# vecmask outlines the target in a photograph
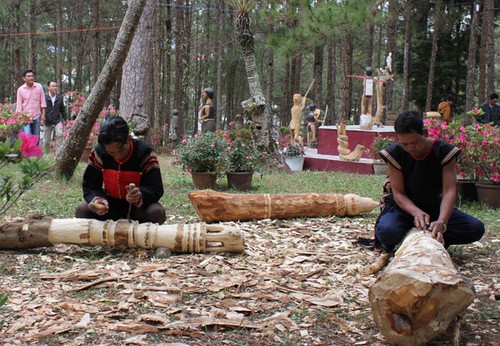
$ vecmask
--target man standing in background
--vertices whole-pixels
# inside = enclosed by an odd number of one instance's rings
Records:
[[[58,93],[58,86],[57,82],[51,80],[47,83],[48,91],[45,95],[45,101],[47,106],[45,114],[42,114],[41,123],[44,127],[44,152],[49,154],[52,136],[54,132],[56,139],[56,155],[63,145],[63,132],[64,122],[66,120],[66,109],[62,95]]]
[[[45,111],[46,105],[43,88],[41,84],[34,81],[35,79],[33,70],[29,69],[23,70],[22,76],[25,83],[18,88],[17,92],[16,111],[19,112],[26,112],[31,118],[31,122],[23,127],[22,131],[28,134],[39,136],[40,134],[40,128],[41,118],[45,118]]]
[[[499,98],[498,94],[494,92],[494,93],[490,94],[488,101],[481,105],[481,109],[485,112],[478,120],[479,122],[484,124],[491,123],[496,126],[500,125],[500,105],[497,104]]]

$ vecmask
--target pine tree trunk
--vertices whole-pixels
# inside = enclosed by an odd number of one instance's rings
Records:
[[[382,66],[386,66],[385,59],[389,53],[392,53],[393,63],[393,70],[395,61],[397,46],[397,35],[400,11],[400,5],[399,0],[391,0],[389,3],[389,16],[387,26],[387,52],[384,58],[384,62]],[[385,95],[384,93],[385,100],[384,104],[385,106],[382,112],[386,110],[393,111],[393,97],[394,83],[387,83],[385,87]],[[386,118],[383,112],[379,117],[384,123]]]
[[[150,125],[150,119],[152,112],[152,73],[153,59],[152,54],[153,34],[153,30],[152,26],[154,22],[155,10],[156,7],[149,3],[145,5],[143,12],[122,70],[122,78],[120,104],[120,116],[127,120],[130,120],[136,134],[141,135],[146,135]]]
[[[369,298],[374,320],[379,330],[389,342],[399,345],[423,345],[446,331],[451,322],[458,316],[462,314],[472,302],[475,294],[472,286],[462,278],[454,266],[448,253],[441,244],[431,237],[429,232],[425,232],[413,229],[406,237],[390,263],[369,289]]]
[[[315,82],[313,88],[314,93],[311,98],[313,99],[319,108],[324,110],[322,94],[323,77],[323,45],[319,46],[316,46],[314,50],[314,62],[313,73]]]
[[[96,29],[93,34],[92,43],[92,71],[91,75],[92,85],[96,83],[98,77],[99,65],[99,30],[97,30],[99,27],[100,0],[93,0],[93,5],[94,27]]]
[[[64,53],[63,55],[62,34],[58,32],[57,37],[57,46],[56,59],[55,70],[56,80],[61,86],[63,79],[63,61]],[[56,14],[57,18],[56,25],[57,30],[63,30],[63,11],[62,6],[60,2],[56,2]],[[66,87],[68,86],[63,86]]]
[[[434,13],[434,17],[435,25],[433,26],[432,45],[429,68],[428,81],[427,87],[426,106],[425,111],[430,111],[432,106],[432,101],[434,81],[435,69],[438,49],[438,45],[439,37],[441,29],[441,16],[442,0],[436,0],[435,5]]]
[[[375,27],[375,20],[377,12],[377,6],[375,0],[371,0],[370,9],[370,15],[368,19],[368,30],[366,50],[365,53],[366,57],[366,61],[365,66],[373,66],[374,39]]]
[[[327,79],[327,99],[326,103],[328,106],[328,113],[326,114],[325,123],[327,125],[335,124],[339,120],[336,117],[337,112],[336,112],[335,83],[337,73],[336,54],[336,42],[334,41],[329,43],[328,48],[328,56]]]
[[[154,51],[153,60],[153,68],[152,79],[153,111],[151,115],[151,123],[153,128],[156,129],[157,133],[160,133],[159,144],[163,143],[164,139],[162,130],[165,123],[165,114],[169,114],[163,109],[162,78],[165,72],[162,67],[162,58],[163,52],[162,45],[161,12],[162,8],[155,12],[153,23],[153,53]]]
[[[8,42],[9,46],[7,47],[10,52],[10,61],[12,66],[8,86],[9,90],[9,94],[12,95],[12,100],[16,100],[16,91],[19,86],[18,82],[20,79],[21,68],[20,59],[20,38],[16,37],[12,37]],[[19,16],[20,6],[20,2],[12,2],[10,9],[11,17],[9,24],[10,31],[16,33],[20,33],[20,20]]]
[[[412,35],[412,5],[410,0],[409,2],[405,7],[404,13],[405,23],[404,41],[403,52],[403,70],[401,110],[399,111],[409,110],[409,78],[410,73],[409,69],[410,59],[410,51]],[[393,111],[397,110],[391,109]]]
[[[252,4],[252,2],[247,0],[236,0],[231,3],[237,11],[237,16],[235,23],[236,38],[240,44],[242,51],[250,94],[250,99],[246,100],[242,102],[245,117],[249,120],[253,139],[256,145],[256,149],[260,152],[269,154],[267,161],[269,167],[283,167],[286,165],[281,162],[271,135],[271,112],[263,94],[261,86],[255,58],[254,35],[251,27],[249,14],[250,8],[243,9],[237,5],[246,4]]]
[[[163,66],[162,83],[164,89],[162,93],[163,107],[164,113],[166,117],[165,121],[169,121],[168,115],[172,113],[173,109],[171,102],[172,96],[171,88],[172,72],[172,41],[173,35],[172,20],[172,10],[170,6],[166,9],[167,15],[166,13],[165,32],[165,46],[163,54],[164,58]],[[177,139],[179,141],[179,135]]]
[[[186,116],[184,105],[184,91],[182,88],[182,82],[184,78],[184,66],[183,62],[185,57],[184,52],[185,45],[184,42],[185,38],[184,21],[184,9],[180,7],[177,7],[173,9],[175,20],[175,28],[173,40],[175,43],[175,65],[174,69],[175,73],[174,80],[174,108],[179,111],[178,118],[179,136],[182,137],[185,132]]]
[[[343,120],[350,119],[351,113],[350,115],[351,101],[352,85],[351,78],[347,76],[352,74],[352,57],[353,49],[351,39],[351,35],[345,32],[341,39],[341,47],[340,56],[341,70],[340,98],[339,113],[339,117],[338,122]]]
[[[36,39],[34,33],[36,32],[37,24],[36,26],[37,14],[35,10],[36,4],[31,2],[28,8],[28,23],[29,33],[27,37],[28,39],[28,66],[36,72],[37,66]]]
[[[96,120],[104,105],[105,101],[109,94],[115,83],[119,72],[126,58],[146,0],[129,0],[129,5],[120,29],[116,38],[114,47],[89,96],[63,144],[62,150],[55,160],[55,169],[58,174],[68,179],[72,177],[89,135]]]
[[[477,34],[478,29],[479,13],[479,5],[473,4],[471,12],[472,12],[472,18],[470,26],[470,32],[467,62],[466,92],[465,107],[466,112],[471,109],[475,106],[474,93],[475,89],[476,73],[476,63],[477,43],[478,39]]]
[[[274,54],[273,50],[270,49],[266,51],[266,59],[267,75],[265,87],[265,98],[267,101],[269,105],[269,107],[273,108],[273,95],[272,90],[273,92],[274,78]],[[271,113],[274,111],[271,108]],[[271,121],[273,120],[272,118]]]
[[[222,116],[223,114],[227,115],[225,121],[230,122],[234,115],[227,112],[226,106],[226,102],[223,102],[223,73],[224,51],[225,41],[223,33],[224,31],[224,16],[222,11],[217,11],[217,21],[218,25],[217,36],[215,39],[216,44],[215,45],[215,56],[217,57],[216,88],[216,99],[217,119],[216,123],[217,129],[223,129],[224,127]],[[222,0],[216,2],[220,8],[224,5]]]
[[[487,31],[483,31],[483,38],[485,39],[485,43],[484,47],[485,51],[485,88],[486,92],[485,99],[487,99],[490,93],[495,92],[495,5],[494,0],[484,0],[483,30],[484,28]]]

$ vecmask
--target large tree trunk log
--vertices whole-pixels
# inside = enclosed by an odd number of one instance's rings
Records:
[[[190,191],[189,197],[201,219],[206,222],[249,220],[255,220],[269,218],[318,217],[337,216],[354,216],[365,212],[369,212],[376,208],[379,204],[371,199],[362,197],[352,194],[320,194],[314,193],[292,194],[235,194],[221,193],[211,190]]]
[[[130,222],[126,220],[112,221],[100,221],[92,219],[53,219],[48,216],[28,219],[18,219],[0,223],[0,249],[19,249],[51,246],[60,243],[86,245],[104,245],[110,247],[143,248],[167,248],[177,253],[240,252],[244,250],[243,236],[237,228],[223,225],[189,224],[157,225],[159,224]]]
[[[451,260],[450,256],[441,244],[431,237],[429,233],[412,229],[396,253],[394,258],[382,274],[369,289],[369,298],[375,323],[381,332],[388,341],[400,345],[422,345],[445,332],[454,318],[462,314],[472,302],[475,295],[473,286],[460,277]]]

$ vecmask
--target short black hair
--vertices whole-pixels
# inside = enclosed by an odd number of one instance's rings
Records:
[[[206,88],[202,91],[205,92],[210,99],[213,99],[214,97],[214,90],[211,88]]]
[[[454,102],[455,100],[454,96],[451,94],[449,94],[445,96],[444,100],[446,101],[450,101]]]
[[[309,110],[312,111],[316,110],[317,107],[316,104],[313,103],[309,105]]]
[[[490,94],[490,100],[499,99],[499,95],[497,93],[493,92],[494,93]]]
[[[47,82],[47,86],[49,87],[51,82],[53,82],[57,84],[58,83],[54,80],[50,80]]]
[[[396,134],[406,134],[415,133],[423,135],[423,119],[420,113],[413,111],[405,111],[398,116],[395,121],[394,127]]]
[[[114,142],[127,143],[129,138],[129,128],[127,123],[122,117],[116,116],[118,117],[113,117],[102,124],[99,132],[98,139],[98,143],[102,146],[109,144]]]
[[[34,74],[34,71],[31,69],[24,69],[22,72],[22,77],[24,77],[27,75],[25,74],[32,73]]]

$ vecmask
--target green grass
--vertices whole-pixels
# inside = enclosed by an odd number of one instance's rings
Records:
[[[325,193],[354,193],[378,201],[382,192],[382,184],[385,176],[356,174],[336,172],[304,171],[291,173],[275,172],[254,175],[253,188],[246,193],[304,193],[308,192]],[[5,217],[17,217],[40,213],[50,215],[56,218],[72,218],[76,207],[82,200],[81,182],[85,164],[80,163],[77,168],[73,177],[70,181],[59,179],[54,176],[46,176],[29,191],[24,194],[15,206],[6,213]],[[160,202],[167,208],[167,223],[188,222],[197,218],[196,213],[188,198],[188,193],[194,189],[189,173],[183,171],[180,166],[171,165],[171,156],[161,156],[160,160],[165,192]],[[487,231],[496,234],[500,233],[499,212],[473,202],[465,202],[459,207],[463,211],[479,218],[487,225]],[[226,178],[221,176],[217,181],[217,190],[227,192],[238,192],[234,190],[228,190]],[[364,215],[367,222],[373,222],[372,218],[378,216],[378,208],[372,212]],[[10,166],[5,169],[15,173],[14,167]]]

